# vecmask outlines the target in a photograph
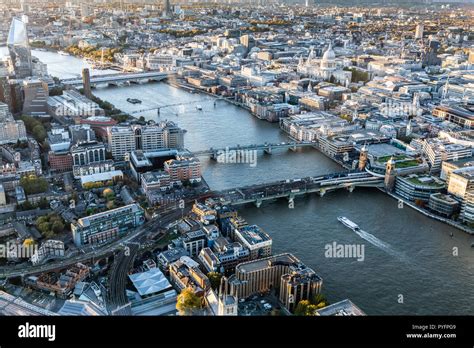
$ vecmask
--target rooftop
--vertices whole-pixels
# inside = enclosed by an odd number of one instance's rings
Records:
[[[250,225],[248,226],[244,226],[238,229],[238,231],[240,234],[249,244],[254,245],[267,241],[271,241],[271,237],[260,228],[259,226],[255,225]]]
[[[161,271],[157,268],[153,268],[148,271],[129,275],[130,279],[140,295],[144,296],[152,294],[166,290],[171,288],[171,285],[168,280]]]
[[[411,174],[411,175],[402,178],[400,179],[405,180],[413,184],[418,186],[422,186],[432,188],[441,188],[445,186],[443,182],[439,179],[433,176],[426,175],[426,176]]]
[[[317,314],[321,316],[365,316],[366,314],[358,307],[348,299],[346,299],[341,301],[325,307],[321,309],[317,310]]]
[[[253,272],[265,269],[273,265],[278,264],[282,264],[295,265],[302,264],[300,260],[296,258],[293,254],[287,253],[276,255],[265,258],[247,262],[242,263],[236,266],[236,273],[239,272],[246,273]]]

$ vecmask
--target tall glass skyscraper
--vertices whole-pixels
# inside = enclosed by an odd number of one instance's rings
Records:
[[[32,61],[27,32],[26,23],[17,18],[13,18],[10,29],[7,41],[7,46],[13,63],[15,74],[17,78],[25,78],[32,75]]]

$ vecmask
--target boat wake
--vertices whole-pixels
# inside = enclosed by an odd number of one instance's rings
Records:
[[[360,237],[378,248],[399,259],[405,261],[409,261],[407,257],[402,253],[395,250],[387,243],[383,241],[371,234],[365,231],[358,229],[360,230],[354,230],[355,233]]]

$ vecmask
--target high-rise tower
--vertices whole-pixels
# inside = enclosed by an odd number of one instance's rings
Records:
[[[164,15],[166,16],[170,16],[171,14],[171,9],[170,0],[164,0]]]
[[[89,69],[88,68],[84,68],[82,71],[82,75],[83,83],[84,94],[87,98],[92,99],[92,94],[91,90],[90,77]]]
[[[22,79],[32,75],[32,62],[31,53],[28,40],[26,23],[18,18],[13,18],[7,40],[7,45],[14,69],[16,78]]]

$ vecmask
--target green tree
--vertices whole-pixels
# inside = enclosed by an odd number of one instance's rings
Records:
[[[294,311],[294,315],[301,316],[312,316],[316,315],[316,311],[319,309],[324,307],[328,305],[328,302],[325,296],[321,294],[316,294],[310,299],[312,300],[301,300],[297,305]]]
[[[180,315],[193,315],[202,308],[202,303],[201,298],[194,293],[191,289],[187,288],[182,290],[177,299],[176,309],[179,311]]]
[[[64,225],[61,221],[54,221],[52,224],[51,229],[55,234],[59,234],[59,233],[63,232],[65,226]]]
[[[46,216],[42,216],[37,218],[36,222],[36,226],[43,236],[45,238],[51,238],[60,233],[64,231],[65,227],[64,221],[60,216],[55,213],[53,213]]]
[[[24,115],[19,118],[25,123],[25,126],[28,132],[32,134],[35,139],[39,142],[43,143],[47,135],[43,123],[37,119],[33,117],[25,115]]]
[[[45,209],[49,208],[49,203],[47,199],[43,197],[43,199],[42,197],[38,204],[39,208],[44,209]]]
[[[47,191],[49,185],[46,179],[37,177],[34,175],[30,175],[28,176],[23,176],[20,180],[20,184],[24,189],[26,194],[34,194],[43,192]]]
[[[207,275],[210,281],[212,289],[217,289],[219,286],[221,282],[222,275],[220,273],[216,272],[209,272]]]
[[[43,234],[48,232],[50,227],[49,222],[45,222],[38,224],[37,227],[39,231]]]
[[[310,302],[307,300],[301,300],[297,305],[295,311],[294,310],[294,315],[301,316],[305,316],[308,308],[310,306]]]
[[[43,125],[39,124],[37,125],[35,125],[32,129],[32,134],[35,139],[41,142],[46,138],[46,131]]]
[[[328,302],[326,298],[323,294],[319,293],[319,294],[314,295],[312,299],[311,298],[311,303],[315,305],[320,306],[319,308],[321,308],[327,306]]]

